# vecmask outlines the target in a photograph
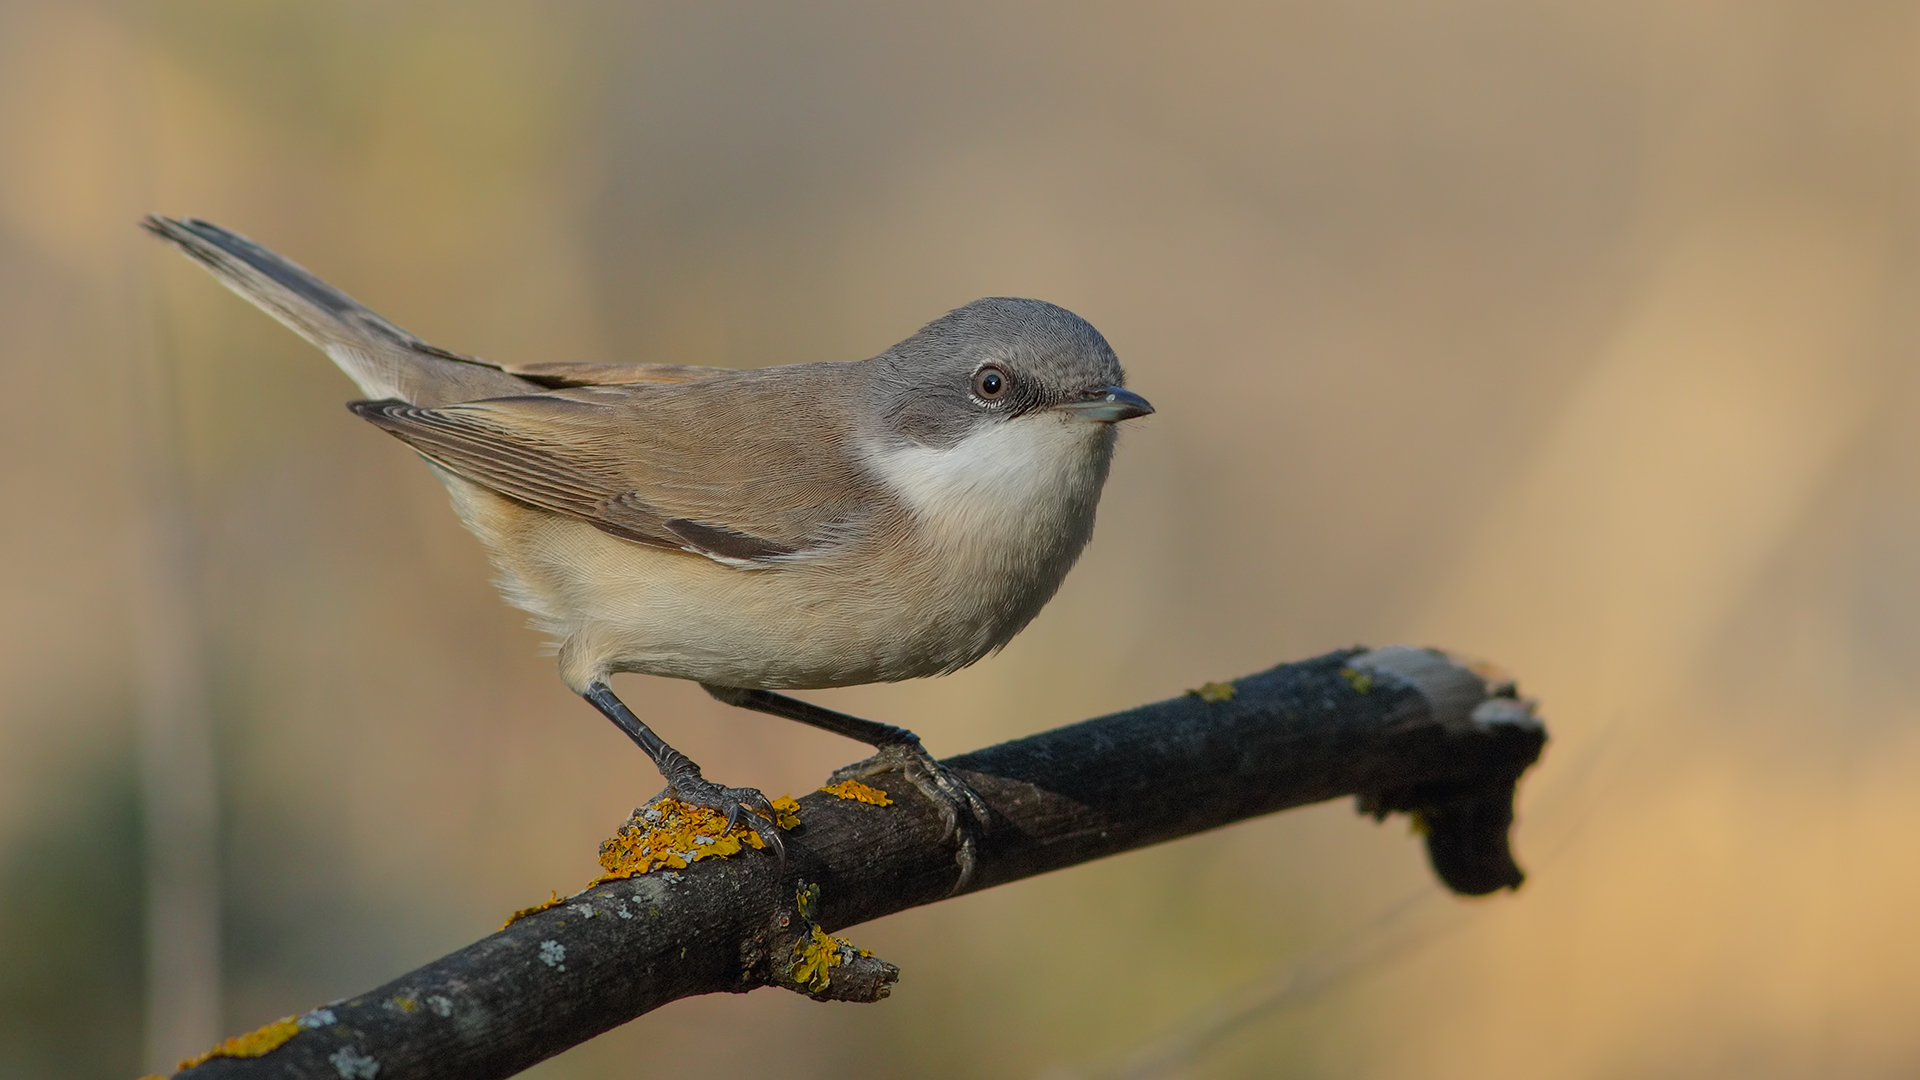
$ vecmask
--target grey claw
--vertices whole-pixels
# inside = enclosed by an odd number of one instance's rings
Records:
[[[835,771],[830,778],[835,782],[868,777],[897,769],[914,788],[939,811],[942,823],[941,843],[958,839],[955,860],[959,873],[948,895],[959,892],[971,882],[977,862],[978,838],[990,832],[991,813],[983,799],[961,778],[930,755],[918,741],[884,746],[871,758]]]
[[[669,784],[662,796],[669,795],[685,803],[725,813],[725,831],[730,833],[744,820],[748,826],[776,855],[783,871],[787,862],[784,842],[776,823],[777,815],[765,795],[754,788],[729,788],[696,777]]]
[[[949,895],[957,894],[967,886],[973,877],[977,863],[977,844],[973,837],[967,836],[962,839],[955,856],[955,861],[959,868],[959,874],[949,891]]]

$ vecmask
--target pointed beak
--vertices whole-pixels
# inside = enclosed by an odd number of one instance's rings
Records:
[[[1059,404],[1053,407],[1080,418],[1092,421],[1111,423],[1151,414],[1156,410],[1143,397],[1123,387],[1109,386],[1092,392],[1083,399]]]

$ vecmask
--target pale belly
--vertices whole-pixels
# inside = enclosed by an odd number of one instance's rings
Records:
[[[946,452],[911,451],[873,459],[900,496],[892,522],[815,557],[773,568],[743,569],[683,551],[653,547],[614,537],[583,521],[532,510],[437,468],[462,518],[492,553],[504,596],[530,613],[559,646],[561,676],[577,691],[613,672],[640,672],[741,688],[818,688],[907,679],[956,671],[1000,647],[1026,626],[1055,592],[1089,538],[1112,444],[1111,430],[1048,422],[1017,426]]]
[[[577,691],[613,672],[638,672],[728,686],[773,689],[821,688],[916,678],[955,671],[1000,647],[1026,625],[1057,588],[1073,559],[1016,577],[1003,566],[982,569],[930,550],[850,551],[813,562],[773,569],[738,569],[686,552],[646,546],[612,536],[584,522],[533,511],[455,478],[449,478],[460,514],[493,554],[503,596],[530,613],[559,646],[561,676]],[[981,589],[981,580],[997,581],[998,588]]]

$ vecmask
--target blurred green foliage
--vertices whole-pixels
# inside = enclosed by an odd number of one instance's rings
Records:
[[[94,763],[67,779],[0,859],[0,1078],[7,1080],[124,1080],[138,1073],[142,1027],[142,920],[138,800],[129,761]]]

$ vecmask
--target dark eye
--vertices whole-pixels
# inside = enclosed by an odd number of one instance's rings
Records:
[[[1011,378],[1004,370],[994,365],[986,365],[974,374],[972,392],[983,401],[993,401],[1003,396],[1010,384]]]

